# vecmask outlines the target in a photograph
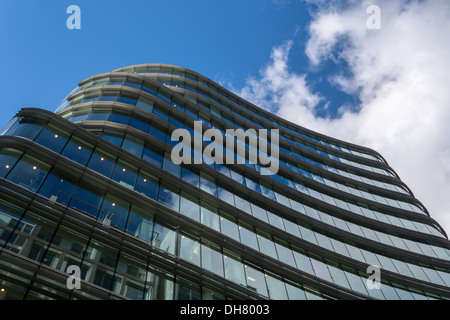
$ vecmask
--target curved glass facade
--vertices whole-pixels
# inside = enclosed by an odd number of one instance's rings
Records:
[[[288,299],[448,299],[450,295],[450,244],[444,231],[380,155],[372,150],[334,139],[292,124],[248,103],[205,77],[190,70],[174,66],[152,64],[127,67],[84,80],[63,101],[55,113],[33,108],[22,109],[0,133],[0,283],[7,299]],[[279,171],[271,175],[262,175],[263,167],[261,163],[219,164],[209,160],[199,164],[174,164],[170,153],[178,141],[172,141],[172,132],[183,128],[194,137],[195,121],[200,121],[204,129],[215,129],[225,137],[227,129],[277,129],[279,134]],[[68,265],[80,267],[81,289],[71,289],[66,285]],[[368,281],[371,276],[369,267],[380,268],[379,288],[373,288]],[[253,148],[245,140],[241,145],[249,152]]]

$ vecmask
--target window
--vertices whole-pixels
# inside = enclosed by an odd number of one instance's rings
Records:
[[[138,89],[139,91],[142,85],[142,81],[138,82],[135,82],[131,80],[129,80],[125,82],[124,86],[126,86]]]
[[[275,242],[276,251],[277,251],[279,258],[279,260],[294,267],[295,268],[297,267],[293,254],[292,250],[289,247],[288,243],[284,241],[279,240],[277,241],[282,242],[282,244]]]
[[[201,207],[201,223],[214,229],[220,232],[220,225],[219,216],[217,212],[217,209],[213,206],[207,205],[206,203],[202,202]]]
[[[180,237],[180,245],[179,254],[180,258],[184,259],[196,265],[200,266],[200,244],[198,240],[194,240],[190,238],[186,235],[181,234]]]
[[[3,247],[8,239],[9,239],[12,232],[16,227],[19,223],[21,215],[23,214],[23,210],[9,205],[0,201],[0,246]]]
[[[294,258],[296,262],[297,266],[298,269],[313,275],[315,274],[312,266],[310,258],[307,255],[305,251],[297,247],[293,246],[293,250]]]
[[[145,148],[143,155],[143,159],[148,162],[154,165],[160,169],[163,161],[163,157],[162,155],[150,150],[150,149]]]
[[[200,209],[199,211],[198,199],[184,192],[181,192],[181,196],[180,213],[197,221],[200,221],[199,213]]]
[[[129,215],[126,228],[126,232],[127,232],[137,237],[152,243],[154,237],[153,234],[153,212],[149,209],[143,209],[139,207],[132,205]]]
[[[62,149],[70,136],[54,126],[49,124],[46,128],[43,129],[35,141],[39,144],[52,150],[59,154]]]
[[[32,140],[36,137],[41,130],[45,123],[43,120],[29,117],[20,117],[18,121],[13,124],[6,134],[7,135],[16,136],[20,136]]]
[[[202,243],[201,248],[201,258],[202,267],[215,273],[219,275],[223,276],[223,262],[222,255],[220,252],[220,248],[212,244],[208,243]]]
[[[153,108],[154,102],[148,99],[141,97],[140,97],[137,102],[136,105],[138,107],[149,112],[152,112],[153,110]]]
[[[35,191],[37,190],[47,174],[47,173],[50,168],[50,166],[28,155],[24,155],[22,159],[16,164],[10,173],[6,177],[9,181],[13,182],[31,191]]]
[[[160,130],[153,126],[150,126],[149,133],[152,136],[163,142],[165,142],[166,138],[166,133]]]
[[[227,213],[220,211],[220,226],[221,232],[225,235],[234,239],[237,241],[240,241],[239,230],[237,223],[235,218]]]
[[[5,177],[13,167],[22,154],[23,153],[15,149],[9,148],[1,148],[0,151],[0,177]]]
[[[275,246],[269,234],[266,233],[259,230],[258,231],[257,238],[259,245],[260,250],[261,252],[270,256],[274,258],[274,259],[278,259],[277,253],[275,247]]]
[[[113,122],[121,124],[128,125],[128,124],[130,120],[130,116],[128,115],[121,114],[117,113],[111,113],[111,114],[108,119],[109,122]],[[118,101],[120,102],[120,97]]]
[[[235,202],[235,206],[239,209],[247,213],[250,213],[251,211],[250,207],[250,203],[246,200],[236,195],[234,195]]]
[[[105,130],[105,132],[101,134],[101,137],[106,140],[120,147],[121,147],[123,141],[124,135],[123,133],[117,133],[113,131]]]
[[[116,161],[116,157],[97,148],[95,152],[92,155],[87,166],[89,168],[109,178],[110,177]]]
[[[306,298],[305,291],[300,288],[294,286],[289,284],[290,283],[285,283],[286,289],[288,293],[289,299],[290,300],[306,300]]]
[[[0,132],[0,136],[5,134],[17,121],[18,119],[17,117],[13,117],[7,124]]]
[[[246,280],[245,275],[244,266],[240,260],[231,253],[227,253],[225,251],[223,256],[224,266],[224,270],[225,278],[241,285],[246,286]]]
[[[173,227],[169,227],[168,225],[164,225],[160,223],[154,223],[154,231],[152,244],[157,247],[170,253],[175,254],[176,246],[176,236],[177,236],[175,231],[173,231]]]
[[[162,119],[165,119],[163,120],[168,121],[168,117],[169,118],[167,114],[161,110],[156,108],[153,108],[153,114],[154,114]]]
[[[143,153],[144,147],[144,141],[135,137],[131,135],[127,134],[122,146],[122,148],[140,158],[141,158]]]
[[[216,197],[217,195],[215,180],[214,178],[202,172],[200,174],[200,187],[202,190],[207,192],[212,195]]]
[[[103,196],[99,192],[87,187],[80,185],[75,191],[69,204],[73,208],[87,213],[95,217],[97,217],[98,212],[102,201]]]
[[[62,153],[62,155],[84,166],[87,162],[90,156],[93,149],[92,145],[85,142],[81,139],[73,136],[68,142]]]
[[[318,259],[311,258],[311,260],[315,273],[316,276],[323,279],[328,281],[333,282],[331,275],[326,264],[321,261],[317,260]]]
[[[181,175],[181,166],[175,164],[171,161],[171,157],[169,153],[167,152],[166,151],[164,155],[163,170],[168,172],[173,175],[177,177],[180,177]]]
[[[119,160],[116,165],[112,176],[112,179],[116,181],[120,184],[128,188],[133,189],[134,189],[136,181],[137,175],[137,168],[126,164],[123,160]]]
[[[176,193],[162,186],[160,186],[159,194],[158,197],[158,201],[162,204],[167,206],[176,211],[179,211],[179,195]]]
[[[108,226],[114,226],[119,228],[123,230],[125,227],[128,217],[128,213],[130,204],[110,195],[107,195],[104,200],[99,214],[98,219]]]
[[[185,168],[182,168],[182,179],[185,181],[198,188],[199,186],[199,176],[196,174]]]
[[[131,118],[129,125],[130,126],[134,128],[144,132],[147,133],[149,129],[150,125],[134,118]],[[136,117],[139,116],[135,114],[134,116]]]
[[[239,228],[239,232],[241,240],[241,243],[250,247],[258,251],[259,251],[258,243],[257,241],[256,234],[252,231],[252,227],[248,225],[243,226],[242,222]]]
[[[59,174],[53,170],[47,177],[42,185],[39,190],[39,194],[50,199],[51,202],[57,202],[66,205],[69,203],[70,199],[75,188],[75,184],[65,179]]]
[[[158,191],[159,187],[157,178],[145,172],[141,171],[137,179],[135,190],[140,193],[152,199],[156,200],[158,195]]]
[[[101,96],[100,96],[98,100],[99,101],[108,101],[112,102],[116,101],[117,97],[115,94],[107,95],[106,94]]]
[[[276,278],[269,275],[265,275],[266,283],[267,281],[268,294],[270,298],[270,299],[279,300],[287,300],[288,298],[285,285],[282,281]]]
[[[94,111],[90,113],[87,119],[87,120],[94,121],[105,121],[108,119],[110,112],[111,111]]]
[[[75,113],[70,116],[69,121],[73,122],[82,121],[86,119],[88,115],[87,113]],[[66,116],[62,116],[65,118],[66,118]]]
[[[246,264],[245,269],[247,281],[247,288],[258,293],[263,295],[268,296],[267,288],[264,274],[258,270],[247,265]]]

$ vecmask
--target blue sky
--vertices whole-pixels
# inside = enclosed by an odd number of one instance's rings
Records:
[[[242,87],[249,74],[255,74],[267,61],[273,46],[293,37],[300,40],[295,54],[298,59],[294,67],[301,68],[306,58],[301,47],[305,35],[297,29],[304,30],[310,18],[303,2],[299,1],[283,5],[264,0],[188,1],[106,1],[102,0],[90,1],[77,0],[65,1],[44,0],[36,1],[14,0],[2,0],[0,4],[0,36],[3,45],[0,54],[1,73],[8,76],[0,78],[0,87],[2,99],[2,125],[22,106],[37,106],[54,110],[62,98],[80,81],[92,75],[110,71],[123,66],[144,63],[165,63],[178,65],[195,70],[217,81],[231,82],[235,87]],[[66,26],[67,15],[66,10],[70,4],[77,4],[81,10],[81,30],[69,30]]]
[[[60,100],[82,80],[92,75],[110,71],[124,66],[143,63],[164,63],[178,65],[197,71],[225,85],[230,84],[235,88],[242,88],[249,76],[256,75],[269,59],[273,47],[291,39],[296,40],[291,52],[293,70],[304,72],[309,68],[308,58],[304,52],[307,36],[307,28],[311,18],[304,1],[239,0],[210,1],[206,0],[184,1],[151,1],[135,0],[115,2],[102,0],[89,1],[77,0],[64,1],[44,0],[2,0],[0,4],[0,36],[3,45],[0,54],[0,66],[3,74],[9,76],[0,78],[0,88],[2,96],[2,109],[1,128],[18,109],[25,106],[37,106],[54,111]],[[70,30],[65,26],[70,14],[66,13],[67,6],[77,4],[81,10],[81,30]],[[326,82],[321,80],[320,73],[314,72],[309,76],[315,87],[321,90],[327,87],[330,95],[334,94],[341,99],[346,98]]]
[[[337,0],[164,0],[155,1],[133,0],[123,1],[87,0],[0,0],[0,60],[1,128],[23,107],[38,107],[54,111],[60,102],[80,81],[93,75],[130,65],[145,63],[168,63],[192,69],[212,79],[254,103],[298,124],[334,137],[372,148],[381,153],[429,210],[432,216],[450,233],[450,144],[447,138],[450,134],[450,92],[447,87],[450,82],[450,44],[446,40],[450,31],[450,3],[446,0],[355,0],[344,2]],[[65,12],[71,4],[81,8],[81,30],[70,30],[65,26],[69,15]],[[381,13],[381,29],[370,31],[366,24],[369,15],[365,10],[372,4],[378,5]]]

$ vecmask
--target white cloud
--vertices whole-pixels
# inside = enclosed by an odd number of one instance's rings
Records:
[[[450,43],[447,38],[450,33],[450,3],[446,1],[376,1],[381,10],[381,29],[371,31],[365,26],[368,15],[365,8],[374,3],[354,1],[344,8],[321,1],[314,1],[318,7],[314,12],[306,52],[312,64],[319,68],[328,59],[345,61],[352,72],[330,75],[330,80],[344,92],[357,94],[362,104],[356,109],[342,106],[339,118],[325,118],[317,116],[318,107],[327,99],[321,94],[313,92],[306,81],[306,75],[289,71],[288,56],[292,41],[274,48],[270,62],[257,78],[249,79],[247,85],[237,93],[257,105],[275,112],[281,117],[313,130],[351,142],[372,148],[379,151],[430,212],[431,216],[450,234],[450,108]]]

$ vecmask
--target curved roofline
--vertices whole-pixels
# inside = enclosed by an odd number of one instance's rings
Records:
[[[134,68],[162,67],[172,68],[183,72],[189,72],[198,77],[219,87],[235,98],[264,113],[271,116],[276,118],[289,125],[299,128],[309,134],[314,134],[322,138],[324,138],[353,147],[353,148],[363,150],[373,154],[381,159],[384,163],[389,164],[386,160],[380,153],[373,149],[353,143],[335,138],[307,128],[290,121],[268,111],[244,99],[211,79],[191,69],[186,68],[175,65],[167,64],[153,64],[142,64],[132,65],[116,69],[111,72],[128,72],[127,69]],[[398,174],[391,168],[394,173],[398,178]]]

